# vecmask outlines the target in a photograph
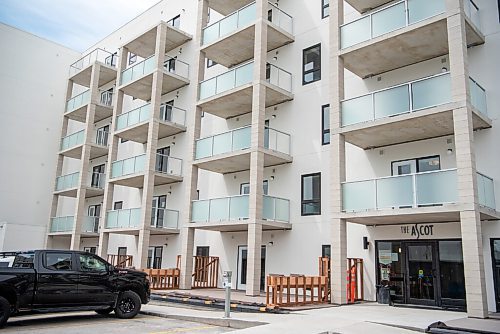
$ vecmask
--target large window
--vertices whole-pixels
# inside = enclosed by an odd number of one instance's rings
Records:
[[[80,266],[80,270],[84,272],[107,272],[107,265],[105,262],[90,254],[80,254],[79,257]]]
[[[302,216],[313,215],[321,215],[321,173],[314,173],[316,174],[302,175],[301,190],[301,212]]]
[[[329,0],[322,0],[322,18],[325,18],[329,16]]]
[[[72,270],[72,257],[71,253],[46,253],[45,256],[45,262],[44,264],[45,268],[52,270],[63,271],[68,271]]]
[[[316,81],[321,80],[321,43],[312,47],[303,50],[303,85],[305,85]]]
[[[322,107],[322,144],[325,145],[330,143],[330,107],[329,105],[325,105],[323,106]]]

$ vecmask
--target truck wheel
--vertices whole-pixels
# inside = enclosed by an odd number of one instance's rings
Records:
[[[138,294],[132,291],[126,291],[119,294],[116,306],[114,310],[117,317],[123,319],[130,319],[136,316],[139,312],[141,308],[141,300]]]
[[[3,297],[0,296],[0,328],[3,328],[7,322],[8,319],[10,315],[11,311],[10,306],[11,308],[9,301]]]
[[[100,315],[107,315],[113,311],[113,307],[108,307],[110,308],[102,309],[95,310],[96,313]]]

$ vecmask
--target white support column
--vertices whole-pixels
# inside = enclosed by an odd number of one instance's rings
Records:
[[[200,137],[201,129],[201,119],[202,109],[196,106],[196,102],[198,99],[198,91],[199,87],[198,83],[204,79],[205,71],[205,55],[200,50],[196,54],[194,62],[197,66],[192,72],[193,76],[190,81],[198,86],[192,99],[193,105],[187,109],[195,112],[187,114],[187,137],[189,141],[189,161],[186,161],[185,177],[183,182],[187,190],[186,202],[184,204],[185,209],[184,218],[180,233],[181,243],[180,289],[191,289],[192,283],[193,261],[194,238],[195,234],[194,228],[189,227],[191,220],[191,204],[193,200],[197,199],[198,167],[193,164],[196,147],[196,140]],[[200,43],[196,46],[201,49],[202,37],[202,30],[207,25],[208,13],[208,0],[199,0],[197,25],[195,42]]]
[[[448,15],[447,22],[451,80],[452,86],[452,97],[457,106],[453,113],[455,146],[458,182],[458,196],[461,207],[460,217],[466,291],[467,311],[469,317],[484,318],[488,316],[487,298],[484,267],[482,232],[478,198],[473,125],[469,83],[467,46],[463,4],[463,0],[447,0],[447,11]]]
[[[341,128],[341,102],[344,96],[344,65],[343,60],[340,56],[340,27],[343,23],[344,12],[343,1],[335,1],[330,4],[331,8],[330,15],[330,107],[330,123],[331,135],[330,146],[331,152],[330,201],[332,233],[331,238],[331,302],[335,304],[343,304],[347,303],[346,288],[347,254],[347,243],[346,220],[341,218],[342,214],[342,184],[345,180],[346,161],[345,150],[345,139],[343,135],[339,133]]]
[[[264,143],[265,110],[266,94],[266,88],[262,83],[265,79],[267,59],[267,22],[268,0],[256,0],[257,19],[255,27],[253,88],[252,103],[252,112],[250,174],[249,215],[248,225],[247,272],[246,295],[253,296],[260,296],[261,258],[262,232],[263,188],[264,160],[264,154],[262,150]]]

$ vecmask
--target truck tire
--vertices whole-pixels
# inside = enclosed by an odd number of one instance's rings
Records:
[[[7,322],[8,318],[10,317],[11,311],[11,307],[9,301],[3,297],[0,296],[0,328],[3,328]]]
[[[119,296],[114,310],[117,317],[121,319],[130,319],[136,316],[139,312],[141,308],[141,300],[138,294],[132,291],[123,291]]]
[[[100,315],[107,315],[113,311],[113,307],[108,307],[110,308],[102,309],[95,310],[96,313]]]

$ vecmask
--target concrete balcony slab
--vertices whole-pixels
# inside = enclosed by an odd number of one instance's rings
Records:
[[[148,101],[151,100],[152,90],[153,73],[150,73],[119,88],[126,94],[144,101]],[[189,80],[188,79],[171,72],[164,70],[163,73],[162,96],[163,95],[173,91],[181,88],[189,84]]]

